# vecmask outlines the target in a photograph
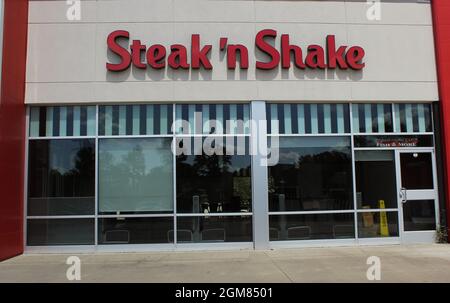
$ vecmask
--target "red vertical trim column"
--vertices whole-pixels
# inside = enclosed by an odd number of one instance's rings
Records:
[[[432,0],[432,7],[436,54],[438,75],[440,102],[440,108],[442,123],[442,139],[444,158],[445,184],[446,188],[445,188],[447,200],[446,202],[447,210],[447,230],[450,235],[450,228],[448,227],[450,222],[450,180],[449,176],[450,170],[450,0]]]
[[[0,261],[11,257],[23,253],[23,207],[25,148],[25,124],[26,108],[24,104],[25,92],[25,81],[28,17],[28,0],[4,0],[3,53],[1,75],[0,118]]]

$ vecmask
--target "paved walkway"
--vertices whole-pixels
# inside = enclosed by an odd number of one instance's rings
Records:
[[[245,250],[241,251],[199,252],[176,252],[99,254],[78,254],[81,261],[81,282],[369,282],[366,277],[368,266],[365,262],[369,256],[378,256],[381,261],[381,282],[450,282],[450,245],[436,244],[435,245],[342,247],[324,248],[285,249],[266,251]],[[66,260],[69,255],[50,255],[24,255],[0,263],[0,282],[68,282],[66,275],[67,267]]]

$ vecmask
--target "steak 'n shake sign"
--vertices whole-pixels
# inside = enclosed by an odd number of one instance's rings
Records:
[[[281,42],[279,46],[271,44],[277,36],[277,32],[272,29],[265,29],[258,32],[255,38],[255,48],[269,57],[267,61],[256,61],[256,69],[267,70],[278,68],[280,64],[283,69],[289,69],[292,65],[300,69],[347,69],[360,70],[365,67],[364,58],[365,52],[361,46],[353,46],[349,47],[344,45],[336,46],[335,35],[328,35],[325,40],[325,46],[315,45],[304,46],[292,45],[288,34],[281,34]],[[126,70],[132,65],[136,68],[143,69],[163,69],[167,66],[173,69],[198,69],[203,68],[209,70],[213,69],[210,59],[210,54],[213,50],[213,46],[208,44],[202,45],[198,34],[192,34],[191,39],[191,45],[187,46],[175,43],[168,48],[160,44],[156,44],[148,46],[142,44],[140,40],[131,40],[129,31],[118,30],[109,34],[107,41],[108,49],[120,58],[118,63],[107,63],[106,67],[109,71],[118,72]],[[247,46],[240,44],[228,44],[228,38],[223,37],[219,39],[218,50],[226,55],[227,69],[235,69],[238,64],[241,69],[249,69],[249,52]],[[118,42],[122,39],[128,40],[128,47],[124,47]],[[291,53],[294,58],[291,60]]]

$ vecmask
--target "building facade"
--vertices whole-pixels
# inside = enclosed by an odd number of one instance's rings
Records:
[[[447,156],[445,140],[449,127],[449,84],[448,5],[442,1],[304,1],[281,1],[139,0],[87,1],[28,1],[20,1],[26,26],[26,75],[22,98],[14,99],[17,130],[14,147],[23,153],[9,151],[10,157],[19,184],[2,172],[14,198],[0,207],[15,213],[14,224],[20,225],[11,236],[21,244],[5,250],[4,257],[24,252],[75,251],[123,251],[189,249],[273,248],[277,247],[417,243],[435,242],[436,230],[447,227]],[[12,117],[1,112],[2,139],[7,141]],[[5,31],[2,82],[2,104],[7,53],[11,46]],[[9,238],[2,235],[2,252]],[[5,27],[10,2],[6,0]]]

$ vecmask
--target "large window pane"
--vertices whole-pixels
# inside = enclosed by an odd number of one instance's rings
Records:
[[[223,155],[183,155],[177,156],[177,212],[182,213],[205,213],[228,212],[250,212],[252,207],[251,182],[251,169],[250,171],[251,160],[250,155],[227,155],[225,150]]]
[[[140,138],[138,139],[103,139],[99,141],[99,213],[169,213],[173,212],[173,158],[171,150],[171,138]]]
[[[388,237],[396,237],[399,235],[398,218],[398,212],[382,212],[364,212],[358,214],[358,236],[361,238]],[[386,218],[386,225],[384,225],[384,219],[384,215]],[[387,225],[387,229],[381,227]]]
[[[432,157],[431,153],[401,153],[400,155],[402,186],[409,190],[430,189],[434,188],[432,165]]]
[[[344,210],[353,208],[352,193],[352,171],[350,137],[280,137],[279,164],[269,168],[269,211],[298,211],[321,210]]]
[[[202,242],[248,242],[252,241],[252,216],[227,216],[223,217],[213,216],[207,217],[177,217],[177,243]]]
[[[436,230],[435,200],[412,200],[402,204],[403,206],[404,230],[407,231]]]
[[[60,245],[94,245],[94,219],[34,219],[32,220],[28,220],[27,229],[27,244],[31,246]]]
[[[174,220],[172,217],[165,217],[161,218],[99,218],[99,244],[134,244],[157,243],[168,243],[173,242],[170,237],[171,232],[173,232]]]
[[[354,213],[345,213],[343,214],[319,214],[297,215],[272,215],[269,217],[270,235],[270,241],[291,240],[303,240],[326,239],[339,239],[354,238]]]
[[[382,150],[377,151],[355,151],[355,158],[356,182],[356,192],[357,208],[374,209],[380,208],[380,200],[384,201],[384,208],[397,208],[396,172],[394,158],[394,151]]]
[[[82,140],[33,140],[29,142],[29,184],[28,215],[35,216],[58,215],[93,215],[95,207],[95,141],[92,139],[84,139]]]

